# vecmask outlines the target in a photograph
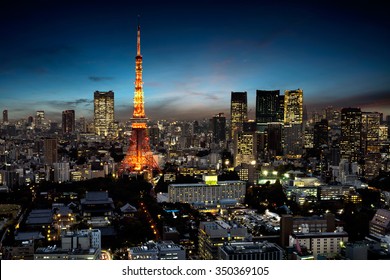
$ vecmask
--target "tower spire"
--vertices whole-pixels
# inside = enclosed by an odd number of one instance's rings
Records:
[[[137,36],[137,55],[135,58],[136,62],[136,66],[135,70],[136,74],[135,85],[134,102],[134,106],[133,119],[142,119],[146,118],[144,108],[144,95],[143,91],[142,70],[142,57],[140,49],[141,48],[140,43],[140,25],[138,25]]]
[[[141,50],[140,35],[140,24],[138,23],[137,39],[137,56],[141,56]]]

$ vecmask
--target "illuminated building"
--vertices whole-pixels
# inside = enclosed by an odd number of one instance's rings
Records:
[[[99,229],[90,229],[88,230],[83,230],[76,232],[67,232],[62,236],[61,241],[61,247],[56,247],[56,245],[47,247],[38,247],[34,255],[34,260],[96,260],[100,259],[101,251],[101,233]]]
[[[353,186],[347,185],[323,185],[325,186],[320,186],[318,192],[319,199],[322,201],[326,201],[327,200],[332,201],[345,199],[348,195],[353,194],[355,193],[355,189]]]
[[[44,156],[45,164],[49,165],[53,165],[53,163],[58,162],[58,158],[57,143],[58,143],[57,139],[53,138],[48,138],[44,139],[44,148],[43,146],[44,152]]]
[[[378,151],[377,153],[368,153],[365,155],[364,168],[364,177],[369,180],[373,179],[374,178],[379,175],[382,165],[382,159],[381,155]]]
[[[284,97],[284,125],[285,123],[284,132],[284,153],[287,157],[298,158],[303,154],[303,117],[303,89],[298,89],[296,90],[286,90]]]
[[[239,132],[235,138],[235,159],[234,166],[237,166],[243,163],[250,164],[251,162],[256,160],[256,133],[254,132]]]
[[[75,111],[73,110],[66,110],[62,112],[62,130],[63,134],[70,134],[75,132]]]
[[[360,108],[343,108],[341,112],[341,136],[340,147],[341,159],[345,159],[351,162],[356,162],[360,158],[361,154],[361,142],[362,120],[362,113]]]
[[[218,259],[218,251],[219,247],[223,246],[227,242],[240,242],[245,241],[249,236],[247,228],[239,224],[237,224],[231,221],[226,222],[219,220],[218,221],[208,222],[200,222],[198,238],[199,238],[199,248],[198,250],[200,258],[205,260]]]
[[[299,233],[304,231],[312,233],[327,232],[333,232],[335,229],[335,218],[334,214],[329,213],[322,216],[301,217],[299,216],[294,217],[291,215],[282,215],[280,220],[281,240],[281,244],[283,247],[288,246],[289,236],[293,233]]]
[[[140,173],[144,171],[152,172],[152,170],[158,170],[159,168],[153,157],[150,147],[147,125],[147,119],[144,108],[144,97],[142,75],[143,70],[142,65],[141,45],[140,38],[140,26],[138,26],[137,35],[137,54],[135,58],[136,62],[135,72],[136,74],[135,83],[134,100],[133,98],[134,106],[133,117],[131,118],[132,128],[130,142],[126,155],[122,162],[121,172],[126,171],[132,173]]]
[[[301,247],[305,247],[312,252],[315,259],[322,258],[334,258],[338,254],[339,254],[343,245],[348,242],[348,233],[341,230],[334,232],[324,232],[312,233],[306,232],[298,233],[294,233],[290,235],[289,246],[297,246],[298,254]]]
[[[256,90],[256,124],[265,124],[270,122],[274,122],[278,121],[277,118],[280,107],[279,104],[279,98],[280,90]]]
[[[389,133],[388,133],[389,131],[387,125],[384,124],[379,126],[379,141],[382,142],[387,141]]]
[[[304,145],[303,143],[305,149],[312,149],[314,146],[314,128],[312,124],[310,123],[306,125],[305,126],[303,134],[304,139],[303,140]]]
[[[41,130],[45,124],[45,115],[44,111],[36,111],[36,113],[35,124],[36,128],[40,128]]]
[[[94,91],[94,126],[96,134],[102,136],[108,136],[114,134],[114,91],[103,92],[99,91]]]
[[[362,150],[365,155],[369,153],[379,153],[380,148],[379,141],[379,130],[381,117],[380,113],[376,112],[362,112],[362,130],[361,134],[362,138]]]
[[[299,89],[295,90],[287,90],[285,91],[284,100],[284,123],[287,124],[302,124],[303,122],[303,91],[302,89]]]
[[[235,132],[239,132],[242,131],[243,127],[243,123],[247,121],[248,117],[247,112],[247,92],[231,92],[231,139],[235,138],[234,137]]]
[[[4,109],[6,110],[3,110],[3,124],[8,124],[9,120],[8,119],[8,110]]]
[[[208,183],[204,183],[172,184],[168,185],[168,192],[169,202],[174,203],[178,202],[192,204],[199,206],[210,206],[215,207],[224,203],[225,202],[230,202],[235,205],[237,203],[243,203],[245,197],[246,185],[244,181],[218,181],[220,182]]]
[[[369,224],[369,231],[370,235],[377,235],[381,236],[390,234],[390,211],[385,209],[378,209]]]

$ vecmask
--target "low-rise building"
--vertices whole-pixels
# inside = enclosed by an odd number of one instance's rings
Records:
[[[193,204],[200,206],[209,206],[214,207],[218,205],[224,205],[221,203],[227,200],[234,200],[235,204],[244,202],[245,195],[246,189],[246,183],[243,181],[220,181],[215,184],[200,183],[184,184],[170,184],[168,187],[168,192],[169,202],[173,203],[177,202]]]
[[[294,245],[299,253],[300,247],[303,246],[307,247],[308,250],[311,251],[315,259],[324,257],[328,258],[332,258],[339,254],[343,245],[348,242],[348,235],[345,231],[339,230],[335,232],[302,233],[294,233],[290,235],[289,246],[293,247]]]
[[[130,260],[185,260],[186,252],[184,247],[180,245],[176,244],[172,241],[163,241],[159,242],[149,241],[141,246],[135,247],[130,248],[128,254]]]
[[[284,250],[276,244],[265,241],[263,242],[245,242],[227,243],[222,246],[218,248],[218,258],[221,260],[280,260],[284,259]]]
[[[227,242],[238,242],[247,241],[250,239],[250,235],[248,233],[247,228],[240,225],[231,221],[230,222],[218,221],[212,222],[201,222],[199,228],[199,232],[198,236],[199,240],[199,255],[201,259],[218,259],[218,247],[223,246]]]

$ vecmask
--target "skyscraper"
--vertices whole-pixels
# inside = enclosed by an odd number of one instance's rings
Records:
[[[114,122],[114,91],[103,92],[99,91],[94,91],[94,122],[95,132],[97,135],[106,136],[113,134]]]
[[[213,142],[216,143],[220,144],[221,142],[224,143],[225,143],[226,139],[226,119],[223,113],[218,113],[220,114],[216,114],[211,120],[211,123],[213,135]]]
[[[66,110],[62,112],[62,130],[63,134],[70,134],[75,132],[75,111],[73,110]]]
[[[45,164],[49,165],[53,165],[53,163],[58,162],[57,140],[58,139],[52,138],[47,138],[45,139],[44,140],[44,156]]]
[[[231,92],[231,134],[232,140],[234,137],[234,133],[237,132],[242,131],[243,125],[243,123],[247,121],[248,117],[247,108],[247,92]]]
[[[360,158],[361,152],[361,142],[362,120],[362,113],[360,108],[343,108],[341,111],[341,134],[340,147],[341,159],[345,159],[351,162],[356,162]]]
[[[303,120],[303,91],[302,89],[299,89],[295,90],[287,90],[285,91],[284,100],[284,123],[287,124],[302,124]]]
[[[284,132],[284,154],[290,157],[298,157],[302,156],[303,152],[303,92],[301,88],[296,90],[286,90],[284,97],[284,125],[285,123]]]
[[[264,123],[264,124],[277,121],[277,117],[279,109],[279,98],[280,90],[256,90],[256,124]]]
[[[43,128],[43,127],[45,123],[45,115],[44,111],[43,111],[39,110],[41,111],[36,111],[35,126],[40,129]]]
[[[4,110],[3,111],[3,124],[8,124],[9,120],[8,119],[8,110],[6,109]]]
[[[146,171],[150,173],[159,168],[153,157],[150,147],[147,125],[147,119],[144,108],[144,97],[142,75],[143,68],[142,65],[141,44],[140,37],[140,27],[138,24],[137,35],[137,54],[135,58],[136,62],[135,73],[136,71],[134,98],[134,106],[133,117],[131,118],[132,124],[132,129],[130,143],[125,157],[122,162],[121,171],[140,173]]]
[[[379,138],[379,129],[381,122],[381,117],[380,113],[376,112],[362,112],[362,150],[365,155],[369,153],[379,153],[380,149]]]
[[[328,146],[329,142],[329,129],[328,120],[324,119],[323,118],[320,122],[316,122],[314,126],[314,130],[313,145],[316,150],[319,151],[321,150],[321,146],[325,145]]]
[[[253,122],[246,122],[242,125],[247,129],[243,129],[243,130],[236,133],[234,141],[235,147],[234,151],[235,159],[234,166],[237,166],[241,164],[250,164],[257,159],[257,140],[256,127],[256,123],[252,121]]]

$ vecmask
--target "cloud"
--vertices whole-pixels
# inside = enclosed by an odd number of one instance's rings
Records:
[[[191,96],[202,97],[200,98],[204,97],[205,99],[212,100],[219,100],[219,97],[217,95],[208,93],[195,92],[191,92],[186,94],[189,96]]]
[[[113,77],[109,77],[95,76],[91,76],[87,78],[92,81],[97,82],[103,81],[115,79]]]
[[[376,110],[385,113],[390,113],[389,109],[390,107],[390,98],[389,100],[390,89],[386,90],[380,90],[363,92],[358,94],[353,95],[348,93],[343,97],[319,101],[315,100],[308,100],[306,103],[309,107],[319,109],[324,108],[330,106],[342,108],[345,107],[358,107],[363,109],[361,110]]]

